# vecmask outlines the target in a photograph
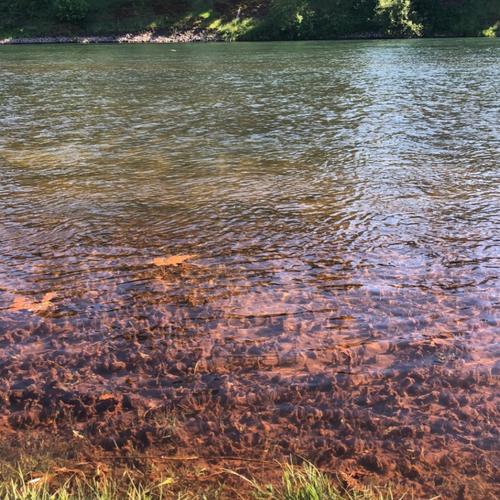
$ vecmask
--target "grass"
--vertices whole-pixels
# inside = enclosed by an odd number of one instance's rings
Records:
[[[86,445],[78,433],[65,439],[45,433],[26,432],[21,440],[13,436],[0,439],[0,499],[11,500],[171,500],[217,500],[221,499],[290,500],[410,500],[412,495],[396,496],[402,486],[380,488],[364,486],[343,473],[339,477],[329,475],[308,462],[304,462],[300,465],[270,461],[249,460],[227,461],[220,462],[193,460],[189,457],[176,459],[166,458],[162,454],[131,449],[123,454],[110,453]],[[151,417],[155,427],[169,435],[178,422],[173,418],[161,412]]]
[[[311,463],[307,462],[301,466],[297,466],[290,463],[282,465],[281,485],[267,484],[263,485],[253,479],[249,479],[234,472],[228,471],[237,475],[251,486],[251,495],[257,500],[401,500],[407,496],[395,496],[390,487],[381,488],[369,487],[357,490],[343,488],[339,486],[328,476]]]
[[[51,473],[35,474],[28,474],[20,468],[12,471],[8,480],[4,477],[0,483],[0,498],[7,500],[132,500],[176,499],[181,500],[202,499],[245,498],[259,500],[401,500],[407,496],[395,496],[390,488],[379,489],[375,488],[368,488],[357,490],[348,490],[340,487],[327,475],[310,463],[299,466],[290,464],[282,465],[281,479],[275,484],[263,484],[255,479],[251,479],[232,470],[226,470],[227,475],[236,477],[241,484],[238,489],[234,488],[227,490],[221,485],[200,490],[196,488],[179,490],[176,487],[177,478],[171,477],[152,483],[145,483],[135,477],[133,473],[127,471],[119,478],[112,478],[102,475],[89,479],[82,475],[79,470],[63,469],[55,470]],[[65,473],[68,478],[61,483],[57,478],[57,473]]]
[[[58,487],[50,488],[50,476],[41,476],[29,479],[19,469],[17,477],[0,484],[0,497],[6,500],[110,500],[118,499],[144,500],[168,498],[168,487],[174,480],[170,478],[156,484],[146,486],[130,477],[124,482],[105,478],[101,479],[94,479],[90,481],[83,478],[72,478]]]

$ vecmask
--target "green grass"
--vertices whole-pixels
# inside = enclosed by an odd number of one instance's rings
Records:
[[[259,500],[401,500],[410,496],[395,496],[390,488],[367,488],[359,490],[347,490],[340,487],[328,476],[310,463],[300,466],[286,464],[282,466],[281,479],[275,484],[264,484],[231,470],[224,471],[228,477],[236,477],[241,484],[237,489],[233,487],[227,490],[223,486],[199,488],[195,484],[191,490],[184,487],[181,491],[176,487],[177,477],[168,477],[155,483],[144,483],[129,472],[125,472],[121,477],[110,478],[101,474],[89,480],[76,470],[64,468],[41,474],[28,474],[21,469],[12,470],[9,479],[4,477],[0,483],[0,498],[8,500],[134,500],[173,499],[181,500],[202,499],[245,498]],[[57,472],[64,473],[68,478],[63,482],[57,479]]]
[[[70,479],[58,487],[51,487],[51,475],[41,475],[30,479],[19,469],[17,476],[0,484],[0,497],[6,500],[111,500],[119,499],[142,500],[172,498],[168,495],[168,487],[174,480],[170,478],[156,484],[144,485],[130,477],[120,481],[105,478],[89,480],[78,477]]]
[[[281,483],[264,485],[253,479],[249,479],[234,472],[228,471],[237,475],[251,486],[251,494],[257,500],[400,500],[411,497],[405,495],[395,496],[390,487],[381,488],[369,487],[357,490],[350,490],[340,487],[327,475],[310,463],[306,462],[303,466],[288,464],[282,465]]]

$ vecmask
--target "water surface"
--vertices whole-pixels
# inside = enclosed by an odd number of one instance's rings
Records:
[[[50,357],[107,356],[129,363],[131,349],[152,353],[158,341],[175,361],[156,382],[156,393],[145,373],[127,364],[128,379],[136,379],[136,394],[162,401],[175,373],[177,387],[190,385],[197,374],[223,374],[224,384],[254,379],[264,393],[284,380],[311,392],[319,386],[317,377],[360,376],[366,389],[354,404],[365,412],[424,422],[435,409],[401,411],[390,398],[371,405],[366,398],[374,379],[387,386],[392,376],[417,386],[441,368],[457,381],[475,375],[477,401],[495,401],[492,384],[497,382],[500,231],[499,173],[500,157],[500,44],[494,40],[444,40],[218,44],[169,46],[78,46],[0,47],[0,332],[25,332],[2,345],[7,359],[32,359],[36,352]],[[442,432],[490,450],[491,406],[473,428],[448,429]],[[79,379],[93,389],[123,390],[123,365],[103,378],[97,368]],[[191,255],[180,265],[159,265],[155,259]],[[296,402],[282,393],[276,407]],[[436,390],[427,388],[410,394],[421,396]],[[441,400],[443,418],[450,409]]]

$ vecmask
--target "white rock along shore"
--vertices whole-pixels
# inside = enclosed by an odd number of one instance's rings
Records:
[[[221,37],[217,33],[213,32],[188,30],[189,31],[177,32],[167,36],[161,35],[156,35],[151,32],[147,32],[136,34],[131,34],[100,36],[51,36],[20,38],[10,38],[0,39],[0,45],[44,44],[71,43],[83,44],[102,43],[134,43],[138,44],[143,43],[161,44],[176,43],[200,42],[221,41]]]

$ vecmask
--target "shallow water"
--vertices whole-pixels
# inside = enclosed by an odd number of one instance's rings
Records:
[[[84,351],[128,361],[130,349],[152,349],[151,338],[168,343],[169,355],[178,361],[158,387],[169,387],[168,375],[176,372],[178,386],[195,373],[222,373],[225,377],[275,375],[308,387],[312,376],[328,373],[360,375],[369,388],[371,377],[410,376],[415,370],[447,368],[455,374],[495,377],[498,372],[500,217],[499,183],[500,177],[500,44],[494,40],[447,40],[268,43],[165,46],[76,46],[0,47],[0,332],[24,332],[3,342],[3,352],[20,360],[56,350],[60,360]],[[114,376],[81,375],[82,384],[91,379],[94,389],[123,387],[123,370],[110,370]],[[163,397],[140,385],[145,376],[139,369],[137,394]],[[164,259],[179,255],[191,256],[174,266]],[[492,396],[490,377],[477,391]],[[477,429],[461,432],[469,440]],[[479,429],[490,437],[492,426]]]
[[[214,330],[243,337],[281,334],[288,328],[301,327],[315,346],[318,333],[322,340],[410,337],[443,331],[460,338],[488,359],[492,352],[499,268],[499,84],[498,43],[479,40],[216,45],[168,47],[5,47],[1,49],[0,112],[1,211],[0,250],[1,304],[5,315],[16,294],[36,299],[46,292],[57,292],[54,313],[58,318],[91,319],[111,314],[135,319],[134,310],[152,305],[175,306],[176,325],[200,335]],[[180,282],[149,265],[153,257],[173,254],[197,254],[191,271]],[[185,299],[193,293],[195,305]]]

